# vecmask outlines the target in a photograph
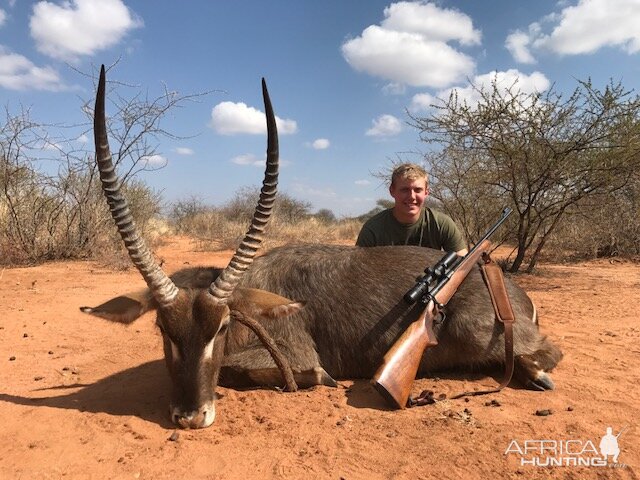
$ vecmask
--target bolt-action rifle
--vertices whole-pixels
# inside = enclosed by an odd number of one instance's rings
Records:
[[[446,253],[434,266],[425,268],[425,275],[419,278],[414,286],[402,298],[409,306],[419,302],[425,306],[419,318],[408,327],[385,355],[382,364],[372,379],[372,383],[383,397],[395,408],[405,408],[422,357],[426,349],[437,345],[437,339],[433,329],[434,319],[440,316],[444,319],[444,307],[454,294],[469,272],[479,261],[483,253],[489,251],[490,243],[488,239],[513,211],[508,207],[503,210],[501,217],[463,258],[452,252]]]

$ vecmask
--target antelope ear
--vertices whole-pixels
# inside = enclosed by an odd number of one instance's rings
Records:
[[[116,297],[96,307],[80,307],[80,311],[114,322],[126,324],[130,324],[148,311],[157,309],[157,305],[149,290],[145,290],[131,293]]]
[[[237,287],[234,291],[228,302],[229,308],[233,310],[237,310],[250,316],[275,319],[285,317],[293,314],[301,310],[304,306],[305,302],[294,301],[276,294],[264,290],[249,288]]]

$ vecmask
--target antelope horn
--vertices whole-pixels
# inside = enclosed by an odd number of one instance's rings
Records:
[[[144,241],[139,234],[126,200],[121,192],[122,184],[115,172],[109,147],[107,133],[105,114],[105,87],[106,79],[104,66],[102,64],[96,98],[94,117],[94,133],[96,153],[96,159],[104,192],[114,220],[132,261],[145,280],[152,294],[161,306],[165,307],[171,304],[178,294],[178,289],[153,258]]]
[[[249,228],[245,236],[228,265],[209,287],[210,294],[217,299],[219,303],[225,304],[242,277],[253,261],[262,241],[264,230],[271,215],[277,190],[279,155],[277,130],[275,117],[264,78],[262,78],[262,86],[266,117],[268,137],[267,156],[265,173],[259,199]]]

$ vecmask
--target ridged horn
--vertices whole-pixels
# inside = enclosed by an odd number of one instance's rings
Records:
[[[154,297],[161,306],[168,306],[174,301],[178,293],[178,289],[153,258],[143,239],[138,232],[127,202],[121,191],[122,184],[115,172],[108,142],[105,113],[105,90],[106,78],[104,65],[102,64],[96,98],[94,117],[94,134],[96,153],[96,159],[103,188],[112,216],[130,257],[133,263],[143,277]]]
[[[266,168],[259,199],[249,229],[228,265],[210,286],[208,291],[221,303],[225,303],[241,279],[243,274],[250,266],[261,244],[265,228],[271,215],[277,191],[279,156],[278,138],[275,117],[264,77],[262,83],[263,96],[265,108],[268,138]]]

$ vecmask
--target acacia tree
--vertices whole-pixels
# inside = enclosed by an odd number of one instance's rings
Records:
[[[243,225],[249,222],[253,215],[260,195],[260,188],[255,186],[245,186],[238,189],[233,198],[224,204],[220,209],[228,220],[238,220]],[[288,223],[294,223],[310,217],[311,202],[296,199],[285,192],[279,192],[274,204],[273,217],[275,222]]]
[[[465,227],[469,236],[474,239],[498,213],[504,204],[514,208],[512,223],[517,251],[509,270],[517,273],[528,258],[527,272],[532,271],[548,239],[561,222],[568,208],[576,206],[588,198],[618,191],[626,185],[629,177],[640,165],[640,98],[624,89],[621,84],[610,84],[601,91],[588,82],[581,82],[569,97],[565,98],[553,88],[544,93],[522,93],[516,83],[505,89],[494,80],[489,87],[472,86],[480,101],[473,105],[459,98],[455,91],[447,99],[443,100],[425,117],[411,117],[411,123],[420,130],[421,141],[441,147],[425,155],[431,178],[431,192]]]
[[[553,248],[557,248],[559,252],[570,252],[579,257],[609,257],[621,255],[632,257],[640,256],[640,218],[638,214],[640,210],[640,172],[636,172],[625,186],[619,190],[609,194],[590,197],[567,210],[567,219],[559,227],[559,231],[554,237],[552,242]]]
[[[64,199],[53,195],[50,186],[50,177],[36,168],[34,154],[43,150],[43,138],[47,137],[44,127],[31,119],[30,109],[22,109],[14,115],[5,107],[5,118],[0,124],[0,243],[2,249],[2,261],[21,253],[26,254],[30,260],[39,255],[46,246],[42,240],[44,232],[51,228],[51,220],[59,218],[64,206]]]
[[[3,251],[0,261],[28,261],[33,262],[57,258],[72,258],[90,256],[104,249],[105,245],[117,240],[101,189],[92,148],[78,148],[75,141],[82,132],[91,136],[93,116],[93,99],[82,102],[82,110],[87,116],[87,125],[71,126],[42,125],[32,120],[30,112],[26,109],[15,115],[6,109],[5,120],[0,120],[0,229],[0,246]],[[156,162],[160,137],[178,138],[162,127],[162,119],[170,112],[187,102],[205,94],[183,95],[165,90],[154,99],[136,92],[133,97],[126,97],[119,93],[127,85],[109,82],[110,117],[108,122],[114,162],[119,168],[121,179],[140,227],[144,232],[145,222],[159,211],[160,197],[135,176],[141,171],[161,168],[164,164]],[[73,131],[73,141],[63,136]],[[92,74],[86,74],[89,79],[96,80]]]

